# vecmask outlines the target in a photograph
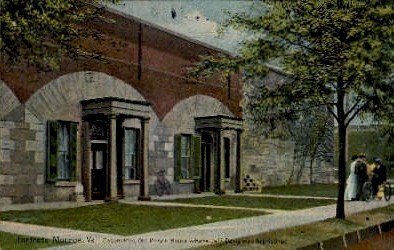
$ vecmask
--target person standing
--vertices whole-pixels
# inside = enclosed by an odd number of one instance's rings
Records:
[[[356,200],[360,200],[362,197],[362,191],[364,183],[368,180],[367,169],[367,164],[366,155],[362,153],[358,155],[358,159],[356,160],[355,169],[355,173],[357,176],[357,193]]]
[[[382,163],[381,159],[380,158],[376,158],[375,157],[374,162],[376,166],[374,170],[373,169],[373,174],[371,182],[372,182],[373,193],[374,197],[377,193],[379,189],[379,185],[383,184],[387,179],[387,172],[386,168]]]
[[[345,191],[344,200],[350,201],[351,200],[356,200],[357,196],[357,190],[358,184],[357,177],[355,173],[355,168],[357,161],[355,160],[359,157],[356,155],[352,157],[352,161],[350,165],[350,172],[349,176],[346,181],[346,187]]]

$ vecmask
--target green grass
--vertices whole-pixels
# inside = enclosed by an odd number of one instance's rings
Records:
[[[14,234],[2,232],[0,230],[0,249],[5,250],[27,250],[44,248],[63,245],[65,244],[54,243],[52,240],[40,238],[25,236]]]
[[[200,204],[209,205],[226,206],[241,207],[269,209],[277,209],[292,210],[328,205],[336,203],[334,200],[304,199],[279,198],[263,197],[240,196],[222,195],[224,196],[217,196],[197,198],[178,199],[170,200],[166,200],[166,202],[186,203],[191,204]]]
[[[333,197],[333,198],[337,197],[338,184],[309,184],[307,185],[292,185],[272,187],[263,187],[262,189],[262,193],[265,194],[269,194],[290,195],[302,196],[323,197]]]
[[[352,231],[391,220],[394,212],[394,205],[376,209],[360,213],[349,216],[346,220],[334,219],[329,219],[319,222],[293,227],[282,229],[244,238],[238,239],[232,242],[228,241],[228,242],[219,244],[206,246],[198,248],[202,250],[225,249],[294,249],[298,248],[321,241],[336,237]]]
[[[165,207],[132,205],[116,203],[105,204],[75,208],[54,210],[9,211],[0,213],[0,220],[42,225],[65,228],[77,229],[87,231],[117,234],[122,235],[129,235],[167,229],[197,225],[219,221],[261,215],[265,213],[250,211],[238,211],[222,209],[193,208],[175,207]],[[209,215],[211,219],[207,219]]]

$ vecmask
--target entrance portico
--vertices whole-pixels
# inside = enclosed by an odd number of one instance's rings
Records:
[[[243,119],[220,115],[215,116],[197,117],[195,119],[195,126],[196,132],[200,134],[202,139],[201,144],[201,162],[202,160],[200,179],[200,187],[201,191],[213,191],[216,193],[221,194],[225,193],[226,187],[226,180],[233,179],[233,187],[235,192],[241,192],[241,146],[242,120]],[[228,135],[235,131],[235,135],[232,141]],[[233,152],[235,152],[235,157],[233,157]],[[233,161],[230,159],[236,159]]]
[[[85,197],[88,201],[95,199],[116,200],[125,196],[124,188],[125,178],[130,183],[139,185],[139,199],[144,200],[149,200],[148,189],[148,154],[149,132],[149,122],[150,116],[149,109],[150,103],[142,101],[133,101],[125,99],[109,97],[81,101],[82,109],[82,181],[85,192]],[[126,128],[124,124],[132,124],[130,128]]]

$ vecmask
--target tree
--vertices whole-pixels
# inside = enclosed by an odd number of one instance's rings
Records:
[[[338,128],[339,140],[338,178],[339,182],[336,218],[345,218],[344,205],[346,136],[348,124],[360,113],[370,113],[375,114],[376,119],[383,119],[393,112],[394,87],[392,83],[394,55],[394,14],[392,1],[323,0],[271,1],[262,1],[267,5],[266,12],[257,14],[240,13],[231,16],[223,27],[231,27],[251,35],[244,42],[238,56],[230,57],[222,55],[205,57],[190,74],[194,76],[202,76],[216,72],[243,72],[246,86],[250,80],[263,79],[269,71],[269,65],[276,61],[289,80],[274,86],[264,86],[257,95],[258,99],[247,101],[246,105],[251,111],[254,122],[273,131],[284,121],[296,119],[302,112],[321,107],[326,109],[336,121]],[[347,102],[352,103],[348,108]]]
[[[0,52],[3,60],[12,64],[27,63],[42,69],[46,69],[50,70],[58,67],[62,56],[67,56],[73,58],[80,56],[89,56],[80,49],[76,40],[90,35],[94,35],[91,30],[84,29],[84,24],[94,18],[101,18],[101,9],[97,7],[98,0],[89,0],[85,2],[78,0],[2,0],[0,3]]]

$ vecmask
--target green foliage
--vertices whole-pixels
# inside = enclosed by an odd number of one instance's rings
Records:
[[[87,56],[79,47],[77,40],[92,34],[84,25],[93,18],[100,17],[101,9],[93,5],[100,1],[94,0],[85,2],[77,0],[16,0],[2,0],[0,3],[0,26],[1,24],[0,52],[3,58],[1,59],[16,64],[25,63],[36,66],[42,69],[53,69],[58,67],[62,56],[66,55],[72,58],[79,56]]]
[[[390,169],[394,170],[394,158],[393,143],[390,141],[388,136],[383,134],[377,129],[373,128],[367,129],[352,129],[348,131],[348,151],[347,168],[349,168],[352,156],[361,153],[365,153],[367,156],[369,162],[372,162],[373,158],[377,157],[382,159],[383,164]],[[335,147],[334,154],[335,158],[338,158],[338,147]]]
[[[217,71],[226,73],[243,69],[247,84],[266,77],[269,70],[268,63],[279,58],[283,71],[288,77],[287,82],[274,87],[263,85],[258,90],[258,96],[246,101],[247,108],[251,110],[255,121],[273,130],[284,120],[294,119],[300,111],[315,107],[326,106],[340,124],[347,126],[354,117],[361,112],[392,112],[394,89],[392,81],[394,54],[394,14],[392,3],[369,1],[325,1],[303,0],[301,1],[262,1],[269,4],[268,10],[260,15],[236,14],[226,21],[225,25],[253,35],[250,39],[244,41],[239,57],[215,56],[207,57],[192,71],[192,75],[206,75]],[[343,111],[343,101],[347,95],[354,105]]]

